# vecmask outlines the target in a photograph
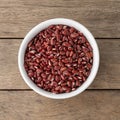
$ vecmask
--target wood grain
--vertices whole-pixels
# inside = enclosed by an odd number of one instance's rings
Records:
[[[0,94],[0,119],[3,120],[51,120],[62,120],[60,119],[67,120],[115,120],[119,120],[120,116],[120,92],[118,91],[112,91],[108,92],[104,91],[87,91],[73,98],[68,99],[64,100],[54,100],[43,97],[37,94],[32,91],[21,91],[23,92],[17,91],[10,92],[6,91],[1,91]]]
[[[12,38],[17,37],[23,38],[28,31],[33,27],[39,23],[48,19],[60,17],[73,19],[83,24],[92,32],[95,37],[100,38],[106,38],[104,37],[111,38],[120,38],[120,0],[115,0],[117,1],[111,0],[107,1],[103,0],[75,0],[51,0],[44,0],[35,1],[31,0],[27,1],[23,0],[11,0],[13,1],[7,0],[1,0],[0,3],[0,37],[7,38],[11,37]]]
[[[120,39],[111,39],[113,40],[105,39],[101,39],[97,40],[99,48],[100,48],[100,68],[98,73],[94,81],[90,87],[88,88],[91,89],[120,89],[120,50]],[[19,72],[18,68],[17,59],[18,51],[20,44],[22,40],[12,39],[0,39],[0,83],[0,89],[29,89],[29,88],[22,79]]]
[[[18,53],[19,46],[21,42],[21,40],[17,40],[11,39],[13,40],[5,39],[7,40],[3,39],[1,40],[0,41],[0,81],[1,81],[0,85],[0,89],[21,89],[28,88],[26,84],[24,82],[21,77],[18,69],[18,65],[17,61]]]

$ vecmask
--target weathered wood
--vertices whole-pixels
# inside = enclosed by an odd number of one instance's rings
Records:
[[[97,76],[92,84],[89,88],[90,89],[120,89],[120,50],[120,40],[112,39],[114,40],[103,39],[102,39],[97,40],[100,50],[101,58],[100,56],[101,61],[100,64],[100,68]],[[22,79],[19,72],[18,68],[17,59],[18,51],[20,44],[22,40],[13,39],[3,40],[5,39],[0,39],[0,82],[0,89],[29,89],[29,88]]]
[[[28,88],[27,86],[22,79],[18,70],[18,65],[17,61],[18,53],[19,46],[21,42],[21,40],[6,40],[2,39],[4,40],[0,40],[0,81],[1,81],[0,85],[0,89],[21,89]]]
[[[119,38],[120,36],[120,0],[115,0],[117,1],[111,0],[107,1],[103,0],[75,0],[43,0],[35,1],[31,0],[27,1],[23,0],[11,0],[13,1],[7,0],[1,0],[0,3],[0,37],[5,37],[3,38],[9,37],[14,37],[18,38],[19,37],[23,38],[28,31],[33,27],[39,23],[47,19],[60,17],[73,19],[78,21],[86,26],[93,34],[96,37],[102,38],[109,37],[115,38],[115,37]]]
[[[97,120],[119,120],[120,116],[120,92],[118,91],[109,91],[111,92],[105,91],[87,91],[73,98],[68,99],[64,100],[54,100],[43,97],[37,94],[32,91],[6,91],[0,91],[0,119],[3,120],[62,120],[60,119],[67,120]]]
[[[119,41],[120,39],[116,40],[114,39],[110,40],[106,39],[100,39],[102,40],[97,40],[100,51],[100,68],[96,78],[92,85],[91,84],[90,88],[95,89],[99,88],[100,89],[120,89],[120,59],[119,61],[120,57],[120,41]]]

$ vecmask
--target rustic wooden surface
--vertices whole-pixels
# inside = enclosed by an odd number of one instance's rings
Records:
[[[90,89],[120,89],[120,59],[119,61],[120,55],[120,39],[115,39],[111,40],[107,39],[97,39],[97,42],[99,46],[100,52],[101,61],[100,62],[100,68],[96,78],[93,83],[89,88]],[[20,75],[18,68],[17,59],[18,49],[22,40],[20,39],[0,39],[0,69],[0,79],[3,80],[3,79],[7,82],[1,82],[0,87],[0,89],[29,89],[29,87],[25,84]]]
[[[0,0],[0,120],[62,120],[60,119],[67,120],[120,120],[120,0],[70,0],[41,0],[35,1],[31,0],[27,1],[23,0]],[[21,42],[24,37],[29,30],[37,24],[45,20],[56,17],[60,17],[73,19],[83,24],[92,32],[96,39],[100,50],[100,68],[96,77],[94,81],[91,85],[86,91],[79,95],[75,97],[69,99],[63,100],[54,100],[43,97],[32,91],[25,83],[20,75],[18,68],[17,61],[18,50]]]
[[[24,37],[27,32],[34,26],[39,23],[47,19],[59,17],[62,17],[74,19],[80,22],[86,26],[95,36],[96,37],[102,37],[102,38],[106,37],[119,38],[120,36],[120,0],[69,0],[34,0],[0,0],[0,36],[5,38],[8,37]]]
[[[0,108],[2,111],[0,110],[1,120],[63,120],[112,120],[119,120],[120,107],[120,103],[118,106],[118,104],[120,101],[120,92],[116,90],[114,91],[86,91],[76,97],[64,100],[55,100],[47,99],[44,97],[40,96],[36,93],[32,91],[17,91],[17,93],[14,91],[4,91],[0,92],[1,99],[0,102]]]

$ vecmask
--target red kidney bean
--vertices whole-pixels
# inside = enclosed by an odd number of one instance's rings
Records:
[[[70,87],[72,86],[72,83],[69,79],[67,82],[67,86]]]
[[[93,62],[93,50],[90,44],[84,35],[79,31],[72,27],[71,27],[64,25],[52,25],[40,32],[28,43],[24,59],[24,66],[27,73],[31,80],[39,87],[49,92],[56,93],[54,94],[67,93],[75,90],[85,82],[89,75],[90,74]]]
[[[28,71],[28,76],[31,77],[35,76],[34,75],[33,71],[31,70]]]
[[[70,37],[71,35],[71,38],[76,38],[80,35],[77,33],[71,33]]]
[[[69,29],[70,33],[73,33],[75,30],[76,29],[72,27]]]
[[[58,86],[54,89],[57,91],[59,91],[61,88],[61,86]]]

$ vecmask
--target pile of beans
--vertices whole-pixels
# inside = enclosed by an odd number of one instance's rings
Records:
[[[92,67],[93,59],[93,51],[91,46],[84,35],[79,31],[72,27],[71,27],[64,25],[52,25],[47,28],[41,31],[28,43],[27,48],[25,54],[24,62],[24,66],[28,75],[33,82],[39,87],[47,91],[58,94],[61,93],[67,93],[75,90],[85,82],[89,75]]]

